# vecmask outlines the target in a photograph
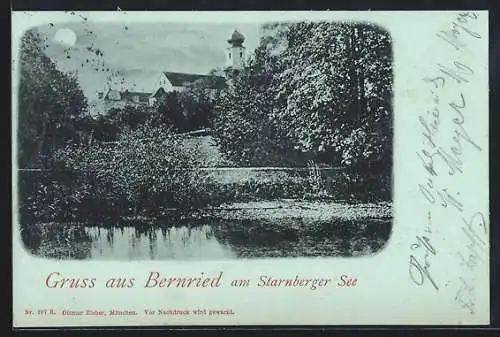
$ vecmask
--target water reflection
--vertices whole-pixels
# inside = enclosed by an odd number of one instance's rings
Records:
[[[305,222],[300,219],[290,219],[286,222],[275,223],[257,220],[235,220],[229,221],[211,219],[200,222],[188,222],[174,226],[166,226],[161,224],[135,225],[120,224],[114,226],[65,224],[23,225],[22,236],[27,248],[34,254],[50,258],[69,259],[134,260],[164,260],[171,259],[188,260],[272,257],[354,256],[371,254],[380,250],[389,238],[391,227],[391,220],[336,221],[332,222]]]
[[[149,228],[146,230],[141,230],[133,227],[109,228],[108,229],[97,227],[86,227],[85,231],[92,241],[92,243],[89,257],[93,259],[126,259],[130,260],[157,259],[223,259],[234,258],[235,254],[228,245],[219,243],[213,235],[210,226],[205,225],[197,228],[188,228],[187,226],[166,228]]]
[[[25,225],[21,226],[21,237],[27,249],[33,254],[49,258],[66,259],[86,259],[90,257],[92,239],[86,233],[84,227],[66,224],[39,224],[35,225]]]

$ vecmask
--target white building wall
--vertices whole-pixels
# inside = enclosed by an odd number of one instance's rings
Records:
[[[226,66],[238,69],[240,69],[243,67],[245,58],[245,54],[246,52],[245,47],[241,46],[234,46],[226,49]]]
[[[161,87],[167,92],[173,91],[173,87],[171,83],[165,75],[164,73],[161,73],[156,83],[153,91],[151,92],[155,92]]]

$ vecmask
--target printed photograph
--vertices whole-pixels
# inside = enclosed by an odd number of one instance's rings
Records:
[[[16,141],[18,225],[25,249],[35,256],[63,260],[209,260],[320,257],[351,258],[374,255],[384,249],[390,239],[393,222],[393,48],[390,34],[383,27],[364,21],[317,21],[236,23],[96,22],[84,18],[79,22],[55,22],[34,27],[23,34],[16,65],[18,94]]]

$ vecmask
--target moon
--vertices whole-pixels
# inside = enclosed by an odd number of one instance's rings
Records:
[[[55,33],[54,40],[59,43],[68,46],[74,46],[76,42],[77,38],[77,37],[74,31],[68,28],[62,28],[64,29],[60,29]]]

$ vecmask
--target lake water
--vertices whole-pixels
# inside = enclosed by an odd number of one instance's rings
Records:
[[[386,219],[374,219],[355,221],[312,223],[305,223],[299,219],[292,219],[287,223],[275,224],[256,220],[224,221],[207,220],[195,223],[178,223],[174,226],[158,224],[144,225],[89,225],[53,224],[30,226],[23,226],[22,237],[27,249],[36,255],[49,258],[66,259],[119,260],[217,260],[243,258],[336,256],[355,256],[372,254],[382,249],[389,237],[391,228],[391,221]]]
[[[126,259],[130,260],[141,259],[201,259],[205,257],[216,259],[222,259],[235,258],[236,255],[228,244],[220,243],[214,236],[210,226],[204,225],[197,228],[189,228],[185,226],[180,227],[162,228],[152,228],[143,233],[138,232],[134,227],[110,228],[89,227],[85,228],[85,232],[90,236],[92,242],[89,253],[89,257],[96,259]]]

